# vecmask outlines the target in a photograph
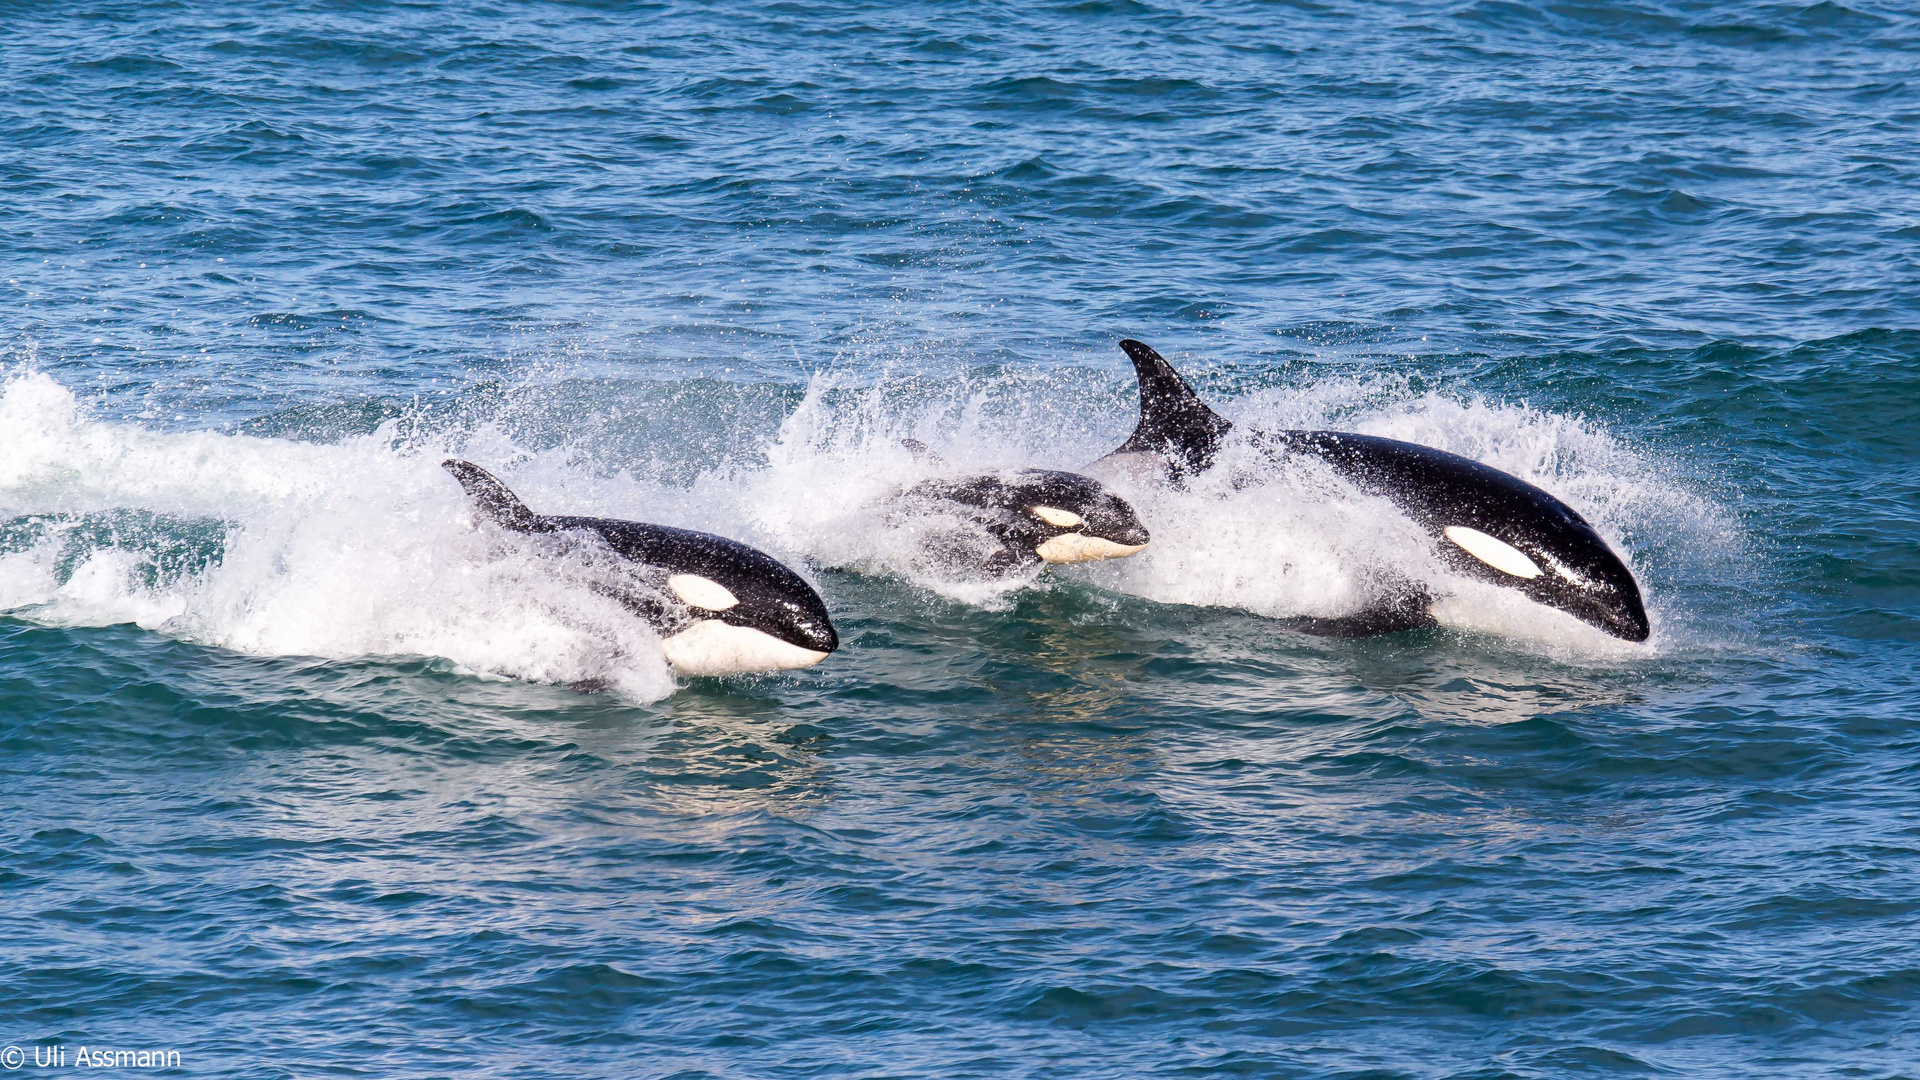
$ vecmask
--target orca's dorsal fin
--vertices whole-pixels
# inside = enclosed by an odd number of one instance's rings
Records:
[[[1140,420],[1130,439],[1113,453],[1153,453],[1169,458],[1172,465],[1198,472],[1210,466],[1219,442],[1233,426],[1206,406],[1165,359],[1153,349],[1138,340],[1124,339],[1119,344],[1133,362],[1137,374],[1140,398]]]
[[[475,505],[491,520],[502,527],[521,532],[534,531],[539,517],[528,509],[514,493],[484,469],[460,459],[446,459],[441,465],[456,478]]]

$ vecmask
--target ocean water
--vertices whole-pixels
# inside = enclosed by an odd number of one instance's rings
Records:
[[[74,1070],[77,1050],[177,1050],[176,1075],[235,1077],[1916,1077],[1920,1062],[1920,20],[1903,4],[1516,1],[1184,4],[1091,0],[1032,4],[4,4],[0,28],[0,1042],[22,1050],[21,1076]],[[967,467],[1081,467],[1125,438],[1136,404],[1120,337],[1150,341],[1242,426],[1326,426],[1406,438],[1470,455],[1544,485],[1588,516],[1634,567],[1650,602],[1653,640],[1628,647],[1494,595],[1468,596],[1480,623],[1356,642],[1299,636],[1280,620],[1351,605],[1375,570],[1433,575],[1432,555],[1389,507],[1304,475],[1172,491],[1122,484],[1155,535],[1141,556],[994,587],[940,577],[890,542],[874,502],[928,471],[898,444],[910,435]],[[472,530],[440,459],[457,452],[498,471],[538,510],[653,520],[736,535],[796,565],[827,598],[845,645],[818,669],[772,676],[675,680],[652,635],[555,565]]]

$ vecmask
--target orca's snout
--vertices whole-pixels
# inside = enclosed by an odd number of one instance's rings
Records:
[[[1650,636],[1650,622],[1646,613],[1641,605],[1635,604],[1632,611],[1624,617],[1620,624],[1619,635],[1630,642],[1641,643],[1647,641]]]
[[[1080,507],[1083,520],[1081,533],[1136,552],[1150,542],[1150,534],[1130,504],[1120,497],[1102,489],[1097,489]]]
[[[1089,531],[1100,538],[1118,545],[1135,548],[1143,548],[1151,541],[1150,533],[1138,519],[1129,515],[1128,520],[1115,525]]]
[[[1589,528],[1550,538],[1559,543],[1538,545],[1545,566],[1536,570],[1537,577],[1519,582],[1523,591],[1537,601],[1562,610],[1614,637],[1637,644],[1650,638],[1650,622],[1637,582],[1622,560]]]
[[[1586,621],[1614,636],[1630,642],[1638,643],[1645,642],[1650,636],[1650,620],[1637,591],[1635,595],[1624,597],[1612,604],[1593,604],[1586,613]]]
[[[840,643],[837,632],[821,604],[818,614],[808,614],[788,621],[776,635],[791,644],[822,653],[831,653],[837,650]]]
[[[731,623],[756,630],[790,646],[823,655],[837,651],[839,639],[823,599],[809,584],[783,567],[785,581],[763,580],[746,602],[725,612],[722,618]]]
[[[1590,528],[1582,528],[1571,537],[1561,537],[1561,559],[1579,569],[1569,576],[1559,565],[1549,563],[1553,571],[1541,580],[1553,582],[1554,596],[1542,598],[1615,637],[1638,644],[1650,638],[1650,622],[1637,581],[1622,559]]]

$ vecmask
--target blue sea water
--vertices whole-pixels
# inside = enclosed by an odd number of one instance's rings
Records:
[[[183,1075],[250,1077],[678,1076],[1913,1077],[1920,1058],[1920,18],[1901,4],[1518,0],[1184,4],[1089,0],[1030,4],[4,4],[0,30],[0,1043],[35,1048],[177,1049]],[[1247,424],[1367,430],[1460,451],[1538,482],[1584,512],[1631,562],[1648,594],[1655,637],[1630,647],[1533,615],[1359,642],[1300,637],[1278,621],[1350,599],[1358,566],[1415,564],[1381,506],[1293,479],[1237,492],[1129,490],[1156,537],[1142,556],[995,591],[929,575],[877,541],[871,500],[915,476],[908,434],[968,466],[1083,466],[1126,436],[1135,404],[1120,336],[1159,346],[1223,413]],[[486,549],[437,462],[455,451],[498,470],[538,509],[669,522],[742,537],[801,567],[828,600],[845,647],[819,668],[778,676],[674,680],[650,637],[552,567]]]

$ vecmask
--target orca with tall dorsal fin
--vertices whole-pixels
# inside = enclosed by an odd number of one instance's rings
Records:
[[[1621,559],[1579,514],[1548,492],[1499,470],[1453,453],[1397,440],[1344,432],[1290,430],[1250,433],[1251,442],[1276,460],[1292,453],[1318,457],[1361,490],[1388,499],[1431,534],[1450,565],[1473,577],[1512,588],[1540,604],[1561,610],[1619,639],[1644,643],[1651,629],[1637,581]],[[1209,409],[1162,356],[1140,341],[1129,339],[1119,342],[1135,366],[1140,388],[1141,419],[1129,440],[1090,467],[1157,471],[1176,481],[1211,469],[1221,443],[1234,425]],[[1340,636],[1361,636],[1438,625],[1423,594],[1417,591],[1381,607],[1340,619],[1292,619],[1297,630]]]
[[[464,460],[448,459],[443,465],[459,482],[477,509],[494,524],[517,533],[581,533],[595,539],[622,559],[640,566],[661,590],[660,598],[620,596],[620,600],[661,634],[664,655],[677,672],[688,675],[715,675],[792,669],[816,665],[839,647],[838,637],[820,595],[788,567],[753,547],[715,535],[665,526],[609,519],[536,514],[489,472]]]

